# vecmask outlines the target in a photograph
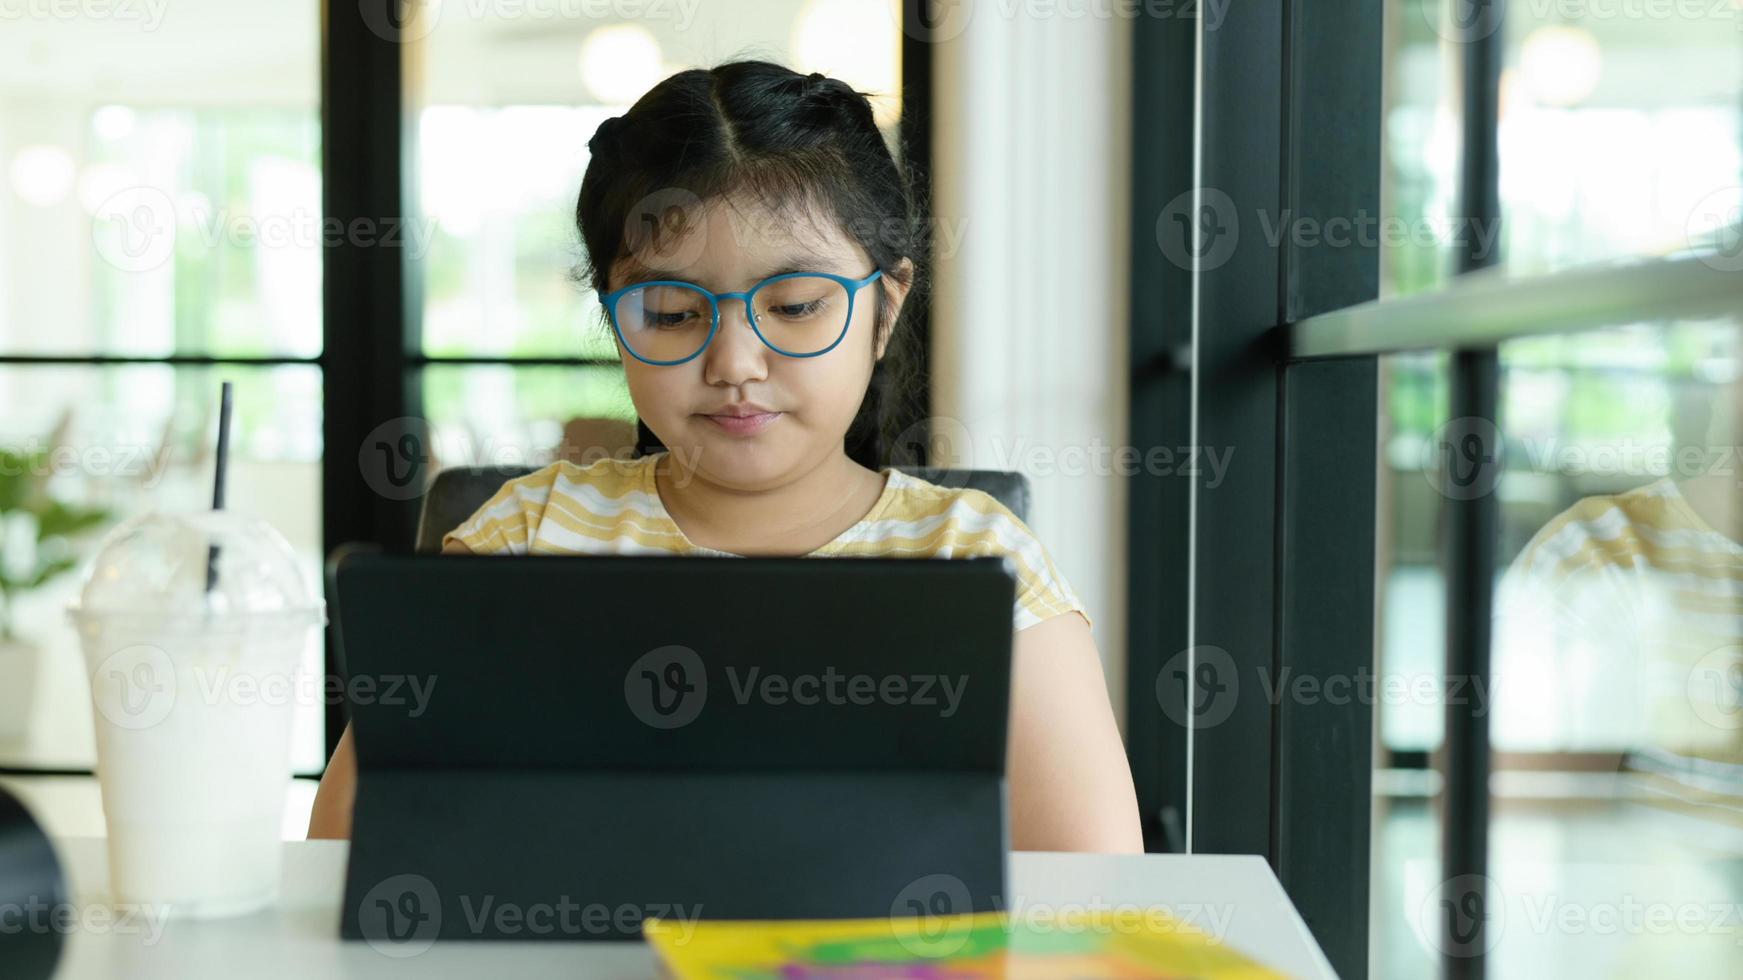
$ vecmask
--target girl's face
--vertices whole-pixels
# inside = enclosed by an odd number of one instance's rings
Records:
[[[749,324],[744,303],[737,299],[720,300],[720,324],[700,355],[676,365],[649,365],[624,350],[621,336],[616,338],[632,398],[643,421],[669,450],[711,483],[746,492],[776,486],[842,452],[844,436],[864,397],[875,358],[881,358],[889,338],[877,335],[878,291],[883,288],[892,302],[891,323],[908,290],[887,274],[856,291],[846,334],[832,350],[814,357],[789,357],[766,346]],[[614,290],[650,278],[692,282],[716,293],[745,291],[770,276],[793,271],[830,273],[857,280],[874,272],[872,258],[833,221],[799,204],[777,213],[742,197],[711,200],[691,209],[680,226],[650,243],[650,247],[612,265],[609,287]],[[747,412],[763,414],[762,418],[728,418]]]

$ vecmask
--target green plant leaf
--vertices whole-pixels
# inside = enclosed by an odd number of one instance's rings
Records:
[[[100,509],[73,507],[51,500],[37,512],[39,540],[60,536],[72,536],[102,524],[109,516],[107,511]]]

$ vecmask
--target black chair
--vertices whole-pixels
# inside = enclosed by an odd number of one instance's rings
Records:
[[[452,467],[438,472],[425,494],[416,537],[416,552],[421,553],[438,553],[444,535],[467,519],[507,481],[534,471],[532,466],[488,466],[484,467]],[[976,489],[988,493],[1026,523],[1031,490],[1024,474],[993,470],[957,470],[936,467],[898,466],[903,472],[946,487]]]
[[[19,980],[47,980],[55,971],[63,943],[63,930],[50,924],[68,898],[66,882],[52,845],[45,833],[19,801],[4,789],[0,789],[0,908],[25,909],[25,918],[12,929],[0,928],[0,974]]]

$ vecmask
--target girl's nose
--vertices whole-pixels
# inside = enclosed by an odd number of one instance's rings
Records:
[[[756,334],[749,321],[750,311],[744,300],[733,298],[720,302],[720,325],[704,356],[705,381],[716,384],[738,384],[767,378],[767,356],[771,353]]]

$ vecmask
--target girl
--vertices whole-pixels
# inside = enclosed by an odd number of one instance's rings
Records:
[[[899,361],[904,334],[899,316],[919,277],[917,229],[908,192],[864,96],[838,80],[747,60],[672,75],[595,133],[575,215],[589,260],[588,273],[614,333],[636,410],[667,450],[631,460],[608,458],[584,466],[562,461],[510,482],[444,540],[444,553],[671,553],[724,556],[1006,556],[1018,572],[1008,776],[1012,846],[1029,850],[1141,852],[1134,790],[1084,608],[1026,525],[986,493],[938,486],[889,468],[873,470],[850,457],[844,442],[882,423],[871,372]],[[355,776],[351,732],[346,729],[321,783],[308,836],[348,837]]]

